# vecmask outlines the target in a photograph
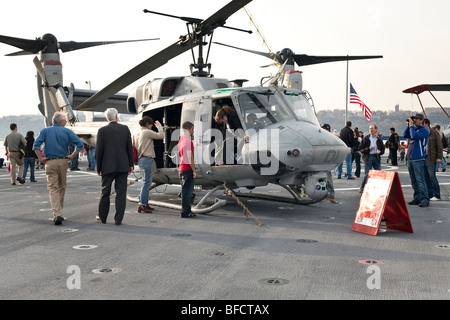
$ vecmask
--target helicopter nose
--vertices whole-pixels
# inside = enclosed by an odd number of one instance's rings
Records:
[[[280,169],[284,168],[289,171],[312,172],[329,171],[333,169],[343,162],[350,150],[341,139],[313,124],[298,121],[291,123],[284,124],[260,130],[255,135],[251,136],[243,151],[243,158],[251,164],[256,171],[260,170],[262,174],[272,175],[277,173]]]
[[[285,124],[265,130],[260,130],[255,138],[249,142],[248,152],[250,159],[254,159],[258,158],[258,163],[263,162],[272,163],[276,160],[280,164],[292,169],[298,169],[302,171],[328,171],[333,169],[343,161],[350,150],[339,138],[313,124],[295,122],[289,125]]]
[[[295,126],[291,125],[280,129],[279,136],[279,161],[290,167],[300,169],[306,171],[328,171],[333,169],[343,161],[350,150],[343,142],[342,140],[326,131],[312,124],[304,123],[299,129],[298,122]]]

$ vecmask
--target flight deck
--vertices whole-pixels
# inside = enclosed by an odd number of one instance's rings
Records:
[[[199,303],[204,300],[269,300],[316,300],[450,300],[450,173],[438,171],[442,200],[432,202],[429,208],[407,205],[414,233],[391,230],[381,226],[377,237],[350,230],[362,196],[358,191],[362,178],[334,180],[337,204],[327,201],[310,205],[300,205],[237,196],[252,215],[247,215],[234,198],[219,191],[214,194],[219,199],[226,201],[226,205],[211,212],[182,220],[178,210],[156,206],[152,214],[137,213],[137,203],[128,200],[123,225],[114,225],[114,194],[111,203],[111,210],[106,224],[97,223],[96,218],[101,179],[95,172],[86,171],[87,163],[80,160],[80,171],[68,171],[67,187],[63,215],[65,220],[59,227],[53,224],[44,170],[36,170],[37,183],[10,185],[8,169],[0,168],[0,189],[2,204],[0,211],[0,299],[86,300],[122,299],[139,300],[184,300]],[[413,192],[404,161],[394,168],[383,157],[382,170],[397,170],[406,202],[411,201]],[[180,205],[179,186],[161,185],[151,191],[150,201],[167,200]],[[137,197],[141,184],[137,174],[129,177],[128,195]],[[251,191],[278,196],[286,194],[284,189],[271,185]],[[196,189],[196,203],[206,191]]]

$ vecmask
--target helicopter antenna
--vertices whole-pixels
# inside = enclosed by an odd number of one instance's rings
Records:
[[[261,31],[254,18],[248,9],[247,9],[245,5],[243,8],[249,18],[251,23],[252,23],[256,30],[256,31],[263,41],[263,43],[267,48],[269,53],[273,58],[273,59],[277,66],[281,64],[276,60],[276,55],[275,55],[270,47]]]

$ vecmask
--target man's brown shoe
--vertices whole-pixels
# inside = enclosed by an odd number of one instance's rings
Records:
[[[139,214],[140,213],[142,212],[147,213],[152,213],[152,210],[148,207],[143,205],[139,205],[137,210]]]

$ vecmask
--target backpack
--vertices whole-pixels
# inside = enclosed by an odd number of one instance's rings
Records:
[[[25,155],[26,150],[24,145],[20,142],[19,147],[19,159],[22,159]]]

